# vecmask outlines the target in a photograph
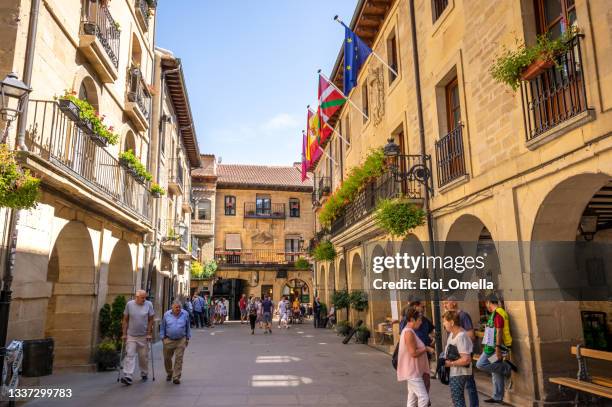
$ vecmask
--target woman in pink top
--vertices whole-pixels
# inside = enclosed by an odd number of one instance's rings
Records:
[[[408,391],[407,404],[408,407],[427,407],[429,403],[429,396],[423,378],[423,374],[429,373],[429,365],[427,356],[427,352],[433,353],[433,348],[425,346],[415,333],[414,330],[419,328],[421,321],[421,315],[415,308],[409,307],[406,312],[406,319],[407,323],[401,334],[398,354],[397,375],[398,381],[407,381],[407,387]]]

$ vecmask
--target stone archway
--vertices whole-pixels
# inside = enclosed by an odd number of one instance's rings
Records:
[[[335,282],[335,264],[332,260],[328,269],[327,274],[326,288],[327,286],[327,299],[326,301],[328,305],[328,309],[331,308],[333,296],[335,291],[336,291]]]
[[[52,295],[48,302],[45,326],[45,336],[53,338],[55,342],[54,357],[54,366],[59,367],[88,365],[91,361],[94,329],[95,289],[95,266],[92,242],[86,226],[82,222],[72,221],[64,226],[57,238],[48,264],[47,281],[53,284]]]
[[[609,211],[598,211],[604,207],[610,208],[612,197],[607,195],[612,188],[612,175],[600,173],[584,173],[568,178],[553,186],[541,202],[534,220],[529,245],[529,271],[532,281],[548,281],[547,291],[554,293],[550,298],[544,289],[545,296],[541,296],[536,288],[533,310],[537,330],[534,334],[538,339],[534,345],[539,353],[548,355],[542,359],[540,369],[544,373],[542,382],[544,389],[543,400],[556,400],[560,398],[557,387],[550,384],[548,380],[549,376],[570,376],[576,372],[575,359],[567,349],[581,342],[588,349],[598,345],[594,342],[588,343],[593,334],[585,335],[582,318],[591,313],[605,312],[608,319],[612,311],[611,302],[598,300],[602,289],[610,291],[611,272],[608,267],[603,267],[598,271],[592,262],[606,263],[610,255],[603,245],[612,243],[612,223],[603,220],[608,217]],[[588,372],[593,375],[606,374],[605,367],[591,364]],[[595,230],[591,235],[586,234],[587,218],[595,218]],[[604,280],[601,284],[593,283],[592,279],[597,275]],[[578,292],[583,294],[578,297],[573,296]]]
[[[109,264],[107,297],[106,302],[110,304],[117,296],[122,295],[129,300],[134,292],[134,272],[131,252],[128,243],[123,240],[119,240],[116,244],[111,255]]]
[[[357,253],[353,255],[350,270],[349,287],[349,291],[352,292],[360,290],[363,290],[364,286],[363,280],[364,280],[362,260],[360,255]],[[364,319],[364,312],[358,312],[354,310],[350,310],[350,321],[353,323],[359,319]]]
[[[391,307],[391,297],[389,289],[383,289],[377,290],[370,286],[367,291],[369,291],[369,302],[368,306],[370,311],[369,315],[371,319],[369,324],[371,329],[375,329],[379,324],[384,322],[392,316]],[[371,263],[366,272],[371,273],[369,280],[379,279],[385,282],[392,281],[390,277],[391,274],[389,269],[385,267],[380,275],[373,272],[373,262],[375,257],[385,257],[386,253],[382,246],[378,244],[376,244],[373,249],[370,256],[368,256],[372,264]]]
[[[413,234],[409,234],[403,241],[402,239],[399,249],[399,253],[403,255],[405,253],[411,256],[419,256],[422,254],[427,254],[421,241]],[[409,304],[410,301],[420,300],[421,301],[429,301],[429,290],[418,290],[413,293],[412,290],[398,290],[398,299],[400,303],[400,309]],[[402,278],[408,278],[411,280],[417,280],[420,278],[427,278],[428,274],[427,270],[423,269],[421,273],[417,275],[416,272],[412,274],[403,270],[398,270],[395,278],[398,280]]]

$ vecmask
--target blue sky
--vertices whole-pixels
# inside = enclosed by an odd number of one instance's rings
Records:
[[[317,69],[321,68],[326,75],[330,73],[343,39],[343,28],[332,19],[336,13],[349,22],[358,0],[226,0],[222,1],[202,0],[163,0],[158,3],[157,46],[170,50],[182,60],[201,153],[215,153],[225,163],[240,163],[286,165],[299,160],[301,152],[301,133],[306,121],[306,105],[317,103]]]

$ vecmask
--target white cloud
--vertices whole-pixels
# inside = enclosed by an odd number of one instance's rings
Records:
[[[279,113],[268,120],[262,124],[262,129],[267,130],[277,130],[290,129],[298,126],[299,122],[297,118],[287,113]]]

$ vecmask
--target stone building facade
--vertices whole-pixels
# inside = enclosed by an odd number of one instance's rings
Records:
[[[224,279],[243,279],[243,292],[258,297],[270,294],[275,302],[283,295],[293,296],[297,294],[304,303],[312,302],[312,270],[297,270],[294,266],[296,259],[305,257],[304,246],[313,236],[314,220],[311,208],[312,180],[301,182],[299,168],[294,166],[282,167],[250,165],[218,164],[217,169],[217,183],[215,209],[215,248],[214,255],[218,265],[217,277]]]
[[[55,342],[55,368],[91,368],[95,344],[99,341],[98,314],[101,307],[119,295],[131,296],[135,288],[142,286],[148,253],[144,237],[153,231],[149,185],[141,182],[118,162],[118,153],[130,149],[146,167],[150,152],[151,86],[153,79],[155,12],[145,1],[97,2],[89,0],[33,1],[3,0],[0,4],[2,18],[0,42],[0,76],[13,71],[24,77],[24,66],[32,65],[32,74],[29,83],[33,90],[23,112],[9,134],[11,146],[19,145],[21,163],[42,179],[40,203],[34,209],[20,212],[11,308],[8,340],[52,337]],[[104,147],[96,143],[90,130],[82,129],[83,123],[60,108],[55,98],[64,94],[66,90],[89,102],[119,136],[119,143]],[[11,211],[3,210],[1,219],[5,233]],[[6,248],[8,236],[4,233],[2,244]],[[26,58],[28,49],[33,51],[30,59]],[[26,43],[29,32],[33,41]]]
[[[510,287],[523,292],[538,271],[535,261],[541,242],[609,243],[611,236],[612,136],[611,89],[612,74],[606,67],[612,53],[608,17],[611,4],[599,1],[527,0],[501,2],[452,0],[442,1],[402,0],[360,1],[351,22],[347,22],[381,57],[397,70],[397,76],[371,56],[361,69],[357,84],[348,97],[370,116],[366,119],[347,103],[333,121],[340,132],[351,141],[350,147],[334,136],[324,147],[339,165],[322,158],[315,170],[315,194],[324,205],[326,192],[319,185],[334,191],[350,169],[362,161],[370,149],[384,146],[391,137],[407,157],[400,167],[407,169],[419,161],[422,147],[430,158],[433,192],[430,202],[434,240],[472,242],[463,254],[475,253],[480,245],[493,244],[498,263],[492,272],[509,313],[514,344],[512,353],[521,373],[513,376],[514,385],[505,400],[516,405],[529,405],[558,400],[564,397],[548,379],[553,376],[575,377],[577,366],[569,347],[585,341],[584,313],[605,312],[608,332],[612,327],[612,311],[609,301],[520,301],[510,296]],[[417,228],[398,245],[389,245],[391,239],[373,222],[372,206],[356,215],[357,207],[352,203],[327,233],[340,254],[335,261],[316,265],[316,288],[329,299],[335,289],[364,290],[372,283],[371,257],[409,250],[416,254],[427,251],[428,225]],[[503,47],[514,48],[516,39],[533,45],[538,34],[558,35],[570,25],[579,31],[566,52],[556,57],[558,65],[523,83],[517,91],[494,81],[488,70]],[[388,291],[362,314],[352,313],[351,319],[363,318],[372,331],[397,315],[410,298],[405,291]],[[414,53],[417,46],[424,126],[419,126]],[[424,195],[421,184],[406,182],[400,189],[422,206]],[[460,303],[476,322],[482,319],[481,305],[476,298]],[[342,88],[343,60],[341,51],[330,78]],[[521,242],[523,257],[515,257],[516,251],[502,251],[503,242]],[[593,270],[578,261],[575,272],[586,278]],[[478,386],[487,392],[491,385],[487,377],[478,376]],[[414,6],[416,44],[412,42],[411,2]],[[398,269],[384,271],[391,279],[402,278]],[[420,131],[424,133],[425,146],[421,144]],[[391,342],[384,349],[393,350]]]

